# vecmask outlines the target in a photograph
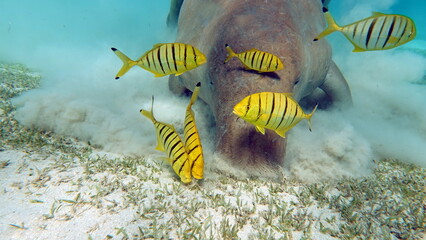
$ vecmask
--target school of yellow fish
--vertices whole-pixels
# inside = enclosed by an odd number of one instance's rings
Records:
[[[184,126],[183,141],[172,125],[165,123],[156,120],[153,113],[154,95],[150,111],[141,109],[140,113],[152,121],[156,129],[157,141],[156,150],[166,152],[168,159],[174,171],[183,183],[190,183],[193,179],[204,179],[204,159],[201,141],[196,125],[194,113],[192,107],[196,100],[202,83],[198,83],[195,87],[186,111]],[[313,40],[316,41],[336,31],[340,31],[354,46],[354,52],[392,49],[410,41],[416,36],[416,30],[414,22],[409,17],[393,14],[386,14],[374,12],[372,16],[341,27],[336,24],[328,9],[324,7],[323,10],[328,27]],[[303,119],[307,119],[311,130],[311,118],[316,110],[318,104],[310,114],[306,114],[296,100],[292,97],[292,93],[263,92],[252,94],[246,97],[234,106],[233,113],[247,122],[253,124],[258,132],[265,135],[265,128],[276,132],[280,136],[284,138],[286,133]],[[207,58],[200,50],[188,44],[180,43],[165,43],[156,45],[136,60],[132,60],[116,48],[111,48],[124,64],[114,79],[118,79],[136,65],[154,74],[155,77],[161,77],[172,74],[178,76],[207,62]],[[238,58],[247,70],[253,70],[261,73],[279,71],[285,67],[279,57],[271,53],[265,52],[254,48],[240,53],[235,53],[227,43],[224,48],[228,53],[225,63],[234,57]]]

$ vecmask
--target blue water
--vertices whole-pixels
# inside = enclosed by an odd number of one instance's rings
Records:
[[[45,46],[60,47],[64,46],[97,49],[112,45],[119,45],[124,46],[131,51],[136,50],[163,40],[166,33],[165,22],[169,7],[169,1],[165,0],[151,1],[147,0],[139,1],[98,0],[90,1],[79,0],[75,1],[62,1],[46,0],[36,1],[26,0],[22,1],[2,0],[0,4],[0,60],[5,61],[21,61],[30,65],[34,62],[31,58],[34,53]],[[58,60],[66,56],[57,56]]]

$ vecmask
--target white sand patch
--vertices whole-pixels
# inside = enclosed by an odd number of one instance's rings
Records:
[[[0,179],[2,188],[0,199],[2,206],[0,210],[0,231],[3,239],[85,239],[90,235],[98,239],[104,238],[108,234],[115,234],[115,227],[129,224],[134,219],[134,210],[131,206],[114,213],[105,214],[105,209],[95,207],[84,202],[91,198],[93,192],[91,184],[82,184],[83,171],[82,167],[74,167],[62,172],[48,168],[56,160],[52,157],[41,158],[38,154],[30,154],[20,151],[0,151],[0,161],[9,161],[8,165],[0,170],[1,176],[7,176]],[[105,197],[105,201],[112,203],[122,201],[122,193],[115,192],[114,196]],[[110,205],[104,204],[107,209]]]

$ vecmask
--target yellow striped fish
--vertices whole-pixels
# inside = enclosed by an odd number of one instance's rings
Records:
[[[285,133],[293,127],[303,119],[307,119],[311,130],[311,124],[310,120],[317,107],[317,105],[310,114],[305,114],[299,104],[292,97],[291,93],[262,92],[253,94],[246,97],[242,101],[235,105],[233,113],[251,124],[255,125],[257,131],[258,131],[265,135],[265,127],[272,130],[285,139]]]
[[[111,48],[118,57],[123,61],[123,66],[114,79],[118,79],[134,66],[137,65],[146,70],[155,74],[155,77],[160,77],[172,74],[178,76],[187,71],[195,68],[207,62],[204,54],[196,48],[190,45],[181,43],[166,43],[164,44],[157,44],[136,61],[132,60],[120,51],[115,48]]]
[[[194,90],[189,104],[188,105],[186,112],[184,131],[184,144],[190,159],[192,176],[197,179],[203,179],[204,160],[202,147],[200,139],[197,128],[195,122],[195,115],[191,108],[198,96],[201,84],[200,81],[196,86]]]
[[[324,8],[326,20],[329,26],[313,40],[316,41],[336,31],[341,31],[344,35],[355,47],[353,52],[357,52],[377,50],[383,50],[395,48],[412,40],[416,35],[416,28],[414,22],[409,18],[405,16],[393,14],[385,14],[376,12],[370,17],[342,27],[338,26],[331,15],[326,8]]]
[[[153,107],[154,97],[152,97],[152,102],[151,111],[147,111],[142,109],[140,111],[142,115],[143,115],[152,121],[156,129],[157,139],[157,145],[156,150],[162,151],[167,153],[168,157],[174,171],[180,178],[183,183],[188,183],[192,181],[191,174],[191,167],[189,157],[187,153],[184,145],[181,139],[172,125],[160,122],[155,119],[153,113]]]
[[[276,56],[270,53],[264,52],[253,48],[253,49],[240,53],[236,53],[232,50],[228,44],[226,44],[226,49],[229,53],[225,63],[231,59],[231,58],[236,57],[242,62],[246,69],[255,70],[259,72],[270,72],[277,71],[283,69],[283,64],[280,59]]]

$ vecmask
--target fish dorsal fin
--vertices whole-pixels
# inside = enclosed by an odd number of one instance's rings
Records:
[[[373,11],[372,13],[372,17],[376,17],[385,16],[386,14],[378,12]]]
[[[158,43],[154,45],[153,48],[157,48],[160,47],[166,43]]]
[[[256,126],[255,125],[256,131],[257,131],[263,134],[264,136],[265,134],[265,128],[264,127]]]

